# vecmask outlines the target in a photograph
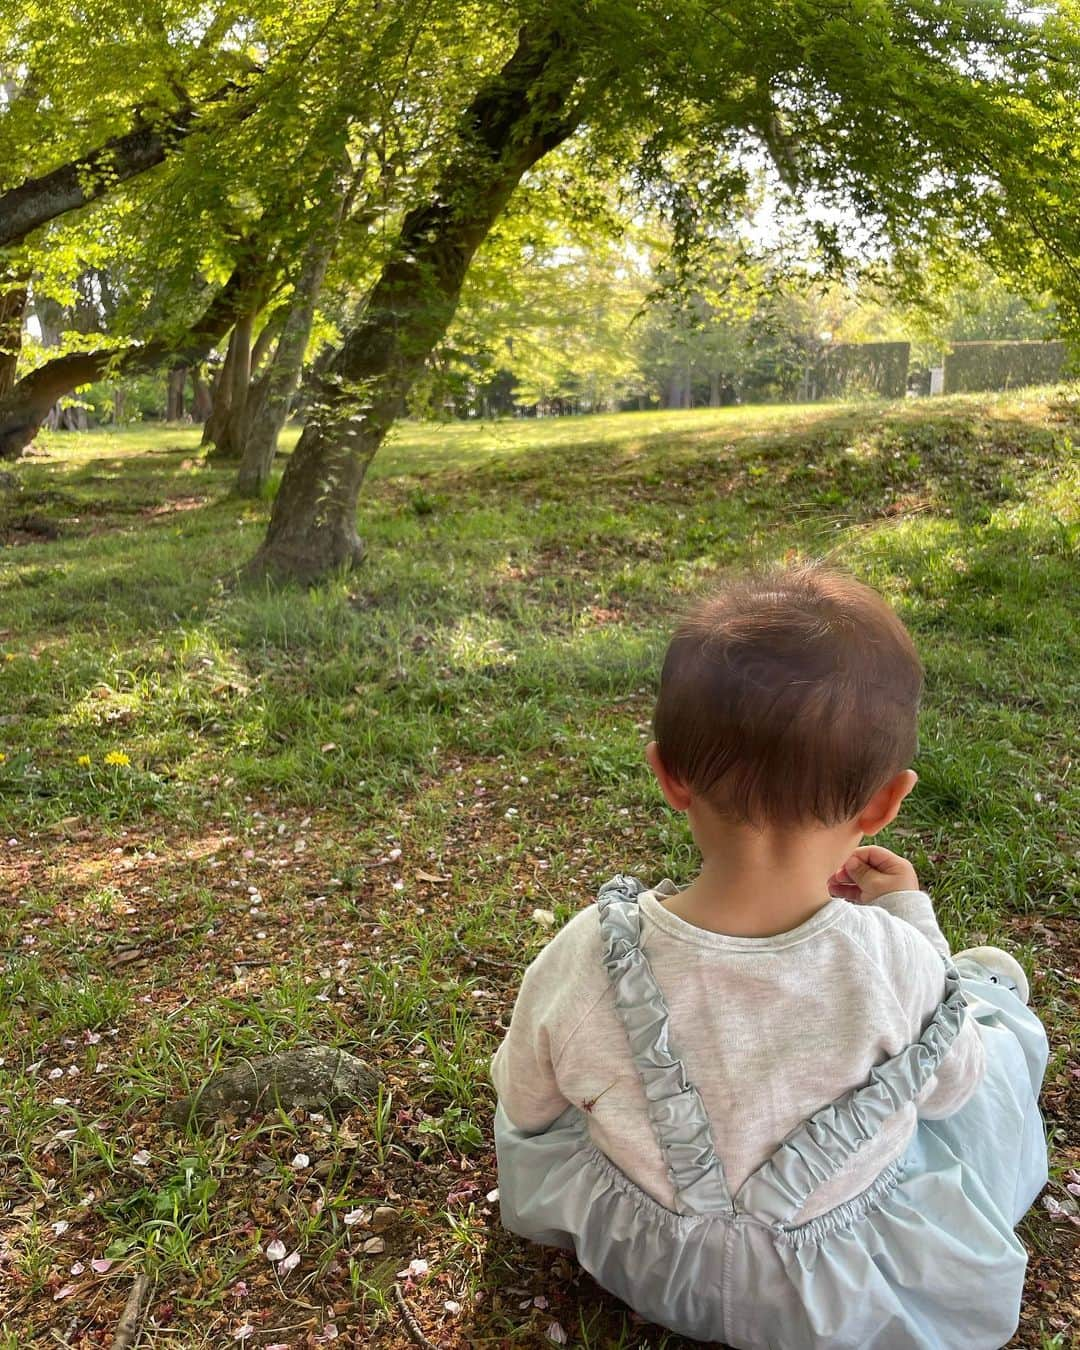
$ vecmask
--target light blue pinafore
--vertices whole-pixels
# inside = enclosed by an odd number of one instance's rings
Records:
[[[797,1128],[731,1196],[704,1107],[670,1041],[667,1006],[640,945],[639,880],[618,876],[601,888],[598,909],[615,1001],[649,1104],[649,1116],[676,1190],[676,1211],[660,1206],[591,1144],[583,1111],[573,1106],[544,1131],[530,1136],[515,1128],[500,1107],[495,1120],[502,1222],[508,1229],[532,1240],[571,1249],[591,1276],[645,1317],[691,1338],[759,1350],[997,1350],[1010,1339],[1018,1320],[1027,1255],[1012,1229],[1047,1181],[1046,1145],[1036,1099],[1047,1057],[1045,1032],[1023,1001],[974,962],[946,965],[946,994],[919,1040],[874,1069],[866,1083],[823,1108]],[[960,1029],[965,1006],[978,1023],[986,1052],[986,1075],[968,1104],[945,1120],[920,1120],[908,1149],[861,1195],[818,1217],[800,1223],[799,1210],[818,1186],[834,1175],[886,1119],[927,1085]]]

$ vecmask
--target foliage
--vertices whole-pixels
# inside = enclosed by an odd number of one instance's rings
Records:
[[[973,392],[988,389],[1002,389],[1051,382],[1061,377],[1067,353],[1064,342],[996,341],[992,342],[966,342],[953,345],[944,358],[944,387],[946,393]]]
[[[906,392],[910,351],[910,344],[901,342],[892,343],[830,344],[825,347],[813,373],[816,397],[848,397],[860,392],[890,398],[903,398]]]

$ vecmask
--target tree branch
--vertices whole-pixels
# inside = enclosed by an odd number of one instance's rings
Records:
[[[142,125],[106,141],[103,145],[43,176],[31,179],[0,194],[0,248],[16,245],[34,230],[61,215],[81,207],[107,194],[116,186],[160,164],[191,134],[204,108],[225,100],[238,89],[231,83],[212,95],[203,106],[185,105],[168,115],[157,125]],[[237,105],[240,118],[250,115],[254,105]]]

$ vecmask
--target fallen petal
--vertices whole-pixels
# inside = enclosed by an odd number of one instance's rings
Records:
[[[299,1265],[301,1258],[298,1251],[293,1251],[280,1262],[278,1269],[280,1273],[289,1273]]]
[[[102,1274],[107,1273],[111,1268],[113,1264],[113,1260],[108,1258],[93,1258],[90,1263],[91,1268],[95,1273]]]
[[[274,1239],[265,1247],[265,1254],[268,1260],[272,1262],[279,1262],[286,1256],[286,1248],[283,1242],[278,1239]]]
[[[74,1292],[75,1288],[74,1284],[66,1284],[59,1289],[53,1296],[53,1301],[59,1301],[65,1298]]]

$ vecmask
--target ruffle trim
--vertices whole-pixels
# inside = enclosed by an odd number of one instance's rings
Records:
[[[631,1052],[646,1095],[650,1121],[667,1165],[680,1214],[734,1214],[737,1208],[781,1225],[788,1224],[812,1193],[875,1135],[883,1121],[916,1097],[935,1072],[959,1032],[966,1004],[956,967],[945,961],[946,995],[918,1040],[871,1071],[868,1082],[822,1108],[806,1121],[745,1181],[733,1203],[715,1147],[708,1115],[697,1089],[688,1082],[684,1065],[670,1044],[669,1009],[640,945],[641,919],[638,898],[646,888],[636,877],[617,875],[601,887],[597,900],[605,946],[604,963],[614,990],[616,1011],[627,1033]],[[815,1220],[784,1232],[799,1232],[846,1209],[844,1204]],[[846,1203],[854,1206],[891,1176],[888,1168],[868,1191]]]
[[[618,875],[603,885],[597,900],[605,946],[604,962],[614,991],[616,1011],[626,1031],[633,1058],[647,1098],[649,1119],[663,1154],[675,1192],[675,1201],[679,1214],[734,1213],[734,1208],[715,1149],[708,1117],[697,1089],[688,1082],[684,1065],[672,1049],[669,1039],[669,1010],[640,946],[640,911],[637,897],[646,889],[637,878]]]

